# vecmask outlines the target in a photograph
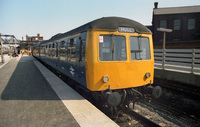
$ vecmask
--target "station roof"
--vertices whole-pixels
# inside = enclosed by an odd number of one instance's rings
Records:
[[[52,37],[50,40],[54,40],[66,37],[67,36],[72,35],[74,34],[83,32],[89,29],[100,29],[115,30],[119,28],[120,27],[130,27],[135,29],[137,33],[138,32],[140,33],[144,32],[148,32],[151,33],[151,32],[148,28],[141,24],[133,20],[125,18],[117,17],[102,17],[104,18],[97,19],[86,24],[79,27],[68,32],[62,34],[58,34]]]
[[[157,8],[153,10],[154,14],[154,15],[158,15],[171,14],[176,14],[191,13],[200,13],[200,5],[198,6],[191,6],[177,7],[163,8]]]

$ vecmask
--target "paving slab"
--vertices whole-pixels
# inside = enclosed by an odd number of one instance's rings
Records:
[[[40,72],[33,62],[36,60],[32,57],[27,56],[23,56],[19,61],[17,58],[13,58],[10,62],[0,69],[0,93],[1,97],[0,102],[0,126],[3,127],[57,127],[55,126],[64,127],[78,127],[80,126],[71,114],[51,87],[44,77]]]
[[[13,57],[11,57],[7,54],[3,54],[3,61],[2,63],[2,58],[0,54],[0,68],[1,68],[7,64],[12,58]]]

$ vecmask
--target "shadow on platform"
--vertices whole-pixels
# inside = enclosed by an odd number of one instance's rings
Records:
[[[27,56],[23,56],[18,63],[16,67],[4,90],[2,93],[1,98],[3,100],[60,100],[60,99],[43,76],[39,70],[35,65],[33,61],[35,61],[36,60],[32,57]],[[77,100],[77,98],[71,98],[71,100]]]

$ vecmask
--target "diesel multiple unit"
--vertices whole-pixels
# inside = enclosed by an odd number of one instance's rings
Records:
[[[95,20],[68,32],[61,34],[57,34],[50,39],[41,43],[34,47],[33,51],[33,55],[38,59],[70,78],[74,80],[84,89],[91,92],[91,95],[100,101],[108,104],[109,106],[114,107],[121,105],[131,106],[142,94],[146,87],[153,83],[154,67],[154,60],[153,47],[152,34],[149,29],[137,22],[129,19],[117,17],[108,17]]]

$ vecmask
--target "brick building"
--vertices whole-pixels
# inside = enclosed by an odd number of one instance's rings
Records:
[[[152,27],[151,29],[153,33],[154,43],[154,47],[157,48],[162,48],[163,36],[163,32],[161,32],[157,31],[157,28],[165,28],[174,30],[170,33],[166,33],[166,48],[200,48],[200,6],[190,6],[180,7],[162,8],[158,8],[158,2],[154,3],[153,16],[152,23]]]
[[[42,40],[43,42],[43,37],[39,35],[41,34],[38,33],[37,36],[30,36],[26,35],[26,39],[24,42],[23,37],[21,42],[20,40],[20,49],[23,50],[27,50],[31,52],[32,49],[34,45],[35,45],[41,42]]]
[[[26,35],[26,41],[32,41],[43,40],[43,36],[42,38],[38,32],[37,36],[30,36]]]

